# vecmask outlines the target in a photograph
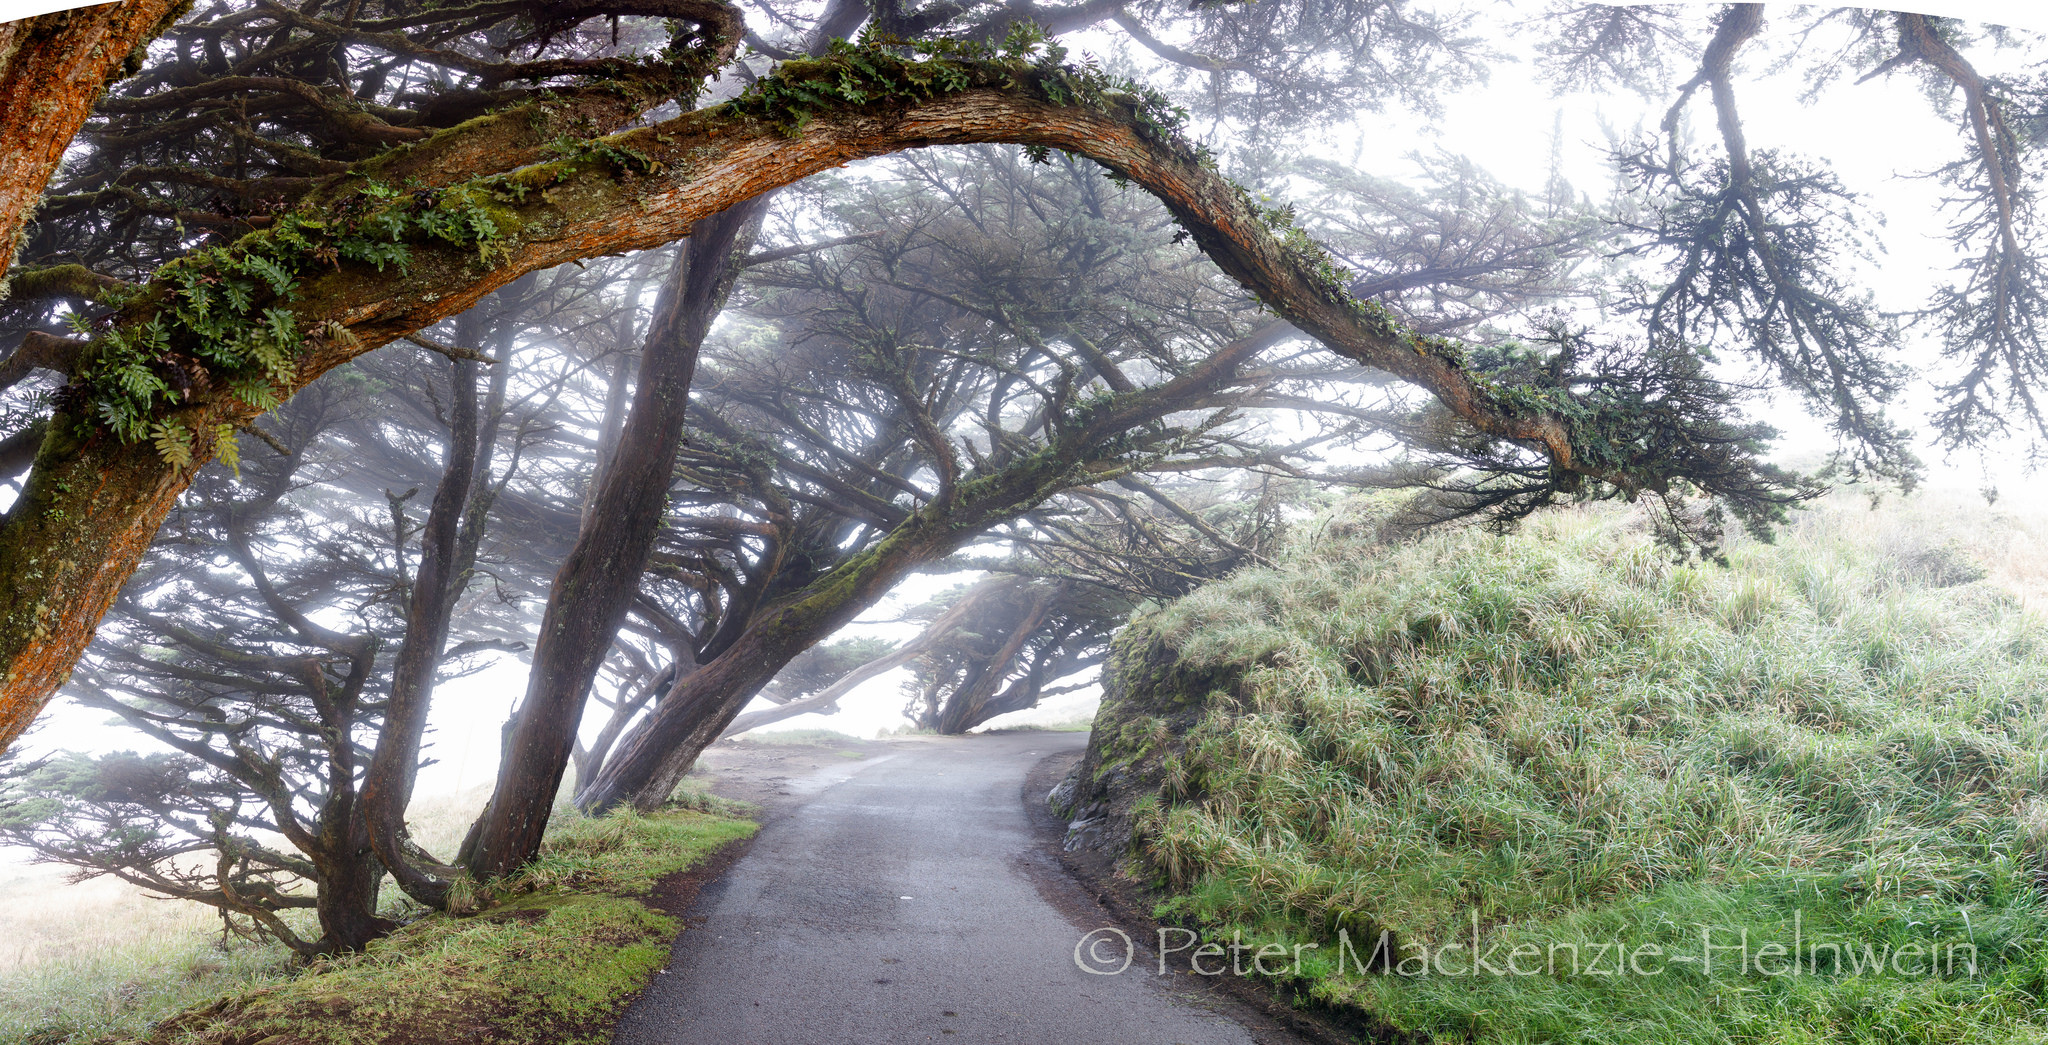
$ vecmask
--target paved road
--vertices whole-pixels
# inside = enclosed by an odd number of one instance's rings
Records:
[[[1026,773],[1047,755],[1080,749],[1083,734],[1010,734],[927,740],[789,782],[791,797],[724,879],[704,889],[668,970],[630,1010],[615,1037],[619,1045],[770,1045],[923,1042],[1059,1045],[1203,1045],[1253,1042],[1253,1035],[1202,992],[1173,988],[1135,966],[1120,976],[1088,975],[1074,965],[1074,948],[1083,933],[1108,920],[1060,871],[1034,834],[1020,794]],[[1262,1028],[1261,1041],[1286,1040]]]

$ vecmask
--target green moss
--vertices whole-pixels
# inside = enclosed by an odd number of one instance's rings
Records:
[[[816,114],[852,106],[881,106],[926,100],[981,87],[1025,88],[1058,105],[1082,105],[1130,116],[1141,134],[1185,149],[1192,158],[1207,155],[1182,137],[1189,115],[1163,94],[1129,78],[1113,76],[1091,62],[1068,63],[1068,51],[1031,23],[1014,23],[1000,45],[945,38],[914,40],[869,33],[856,42],[833,41],[825,55],[786,62],[723,108],[724,117],[763,121],[794,138]]]
[[[159,268],[138,294],[108,303],[133,307],[133,320],[118,313],[77,368],[66,395],[82,401],[88,421],[126,443],[153,442],[165,460],[180,466],[222,445],[214,430],[195,433],[176,412],[215,385],[257,411],[274,408],[289,391],[300,359],[312,339],[347,341],[353,335],[335,323],[306,331],[292,307],[307,278],[321,269],[344,264],[406,271],[416,242],[475,247],[479,264],[490,261],[493,247],[518,226],[484,189],[461,185],[447,190],[405,192],[370,182],[317,217],[292,213],[228,246],[197,250]],[[80,329],[91,333],[91,326],[80,316]]]

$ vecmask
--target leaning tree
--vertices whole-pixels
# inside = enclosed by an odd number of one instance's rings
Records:
[[[1169,236],[1130,231],[1169,220],[1147,197],[1121,192],[1073,163],[1036,164],[1018,150],[987,150],[954,162],[921,157],[818,198],[823,210],[791,223],[842,242],[748,271],[745,301],[699,375],[679,493],[655,561],[659,585],[673,588],[674,617],[694,626],[693,669],[626,737],[577,801],[594,810],[618,801],[655,804],[785,662],[864,612],[912,572],[933,568],[986,533],[1066,491],[1146,476],[1241,467],[1311,468],[1316,448],[1355,434],[1354,401],[1380,391],[1364,370],[1307,349]],[[1257,424],[1275,405],[1321,429],[1279,438]]]
[[[828,5],[815,23],[770,4],[766,20],[800,27],[793,39],[751,37],[745,11],[717,0],[567,0],[538,4],[246,5],[227,0],[195,8],[102,103],[49,196],[14,276],[11,416],[37,450],[0,535],[0,734],[16,736],[61,681],[195,471],[238,431],[330,369],[454,314],[528,271],[689,237],[690,264],[668,292],[684,305],[719,297],[763,194],[850,161],[934,145],[1004,142],[1083,157],[1147,191],[1216,268],[1329,351],[1431,394],[1436,407],[1393,417],[1446,453],[1484,466],[1490,507],[1512,513],[1571,494],[1713,495],[1746,525],[1765,526],[1812,487],[1758,460],[1769,430],[1740,420],[1739,393],[1705,369],[1714,348],[1744,351],[1835,425],[1856,468],[1900,476],[1913,466],[1883,406],[1899,389],[1896,324],[1857,290],[1844,257],[1857,241],[1854,200],[1820,163],[1746,144],[1737,73],[1767,58],[1879,75],[1920,75],[1952,96],[1965,150],[1944,172],[1962,204],[1955,235],[1973,259],[1933,314],[1960,369],[1941,421],[1962,442],[2040,423],[2029,395],[2044,359],[2031,332],[2040,308],[2028,202],[2037,145],[2019,126],[2034,97],[2031,81],[1977,74],[1960,26],[1920,16],[1817,10],[1788,19],[1773,43],[1757,5],[1735,5],[1699,21],[1654,9],[1564,8],[1547,20],[1546,66],[1566,84],[1615,77],[1674,98],[1667,121],[1626,158],[1646,206],[1615,248],[1634,258],[1637,342],[1567,331],[1531,344],[1465,343],[1414,328],[1314,240],[1343,223],[1262,199],[1230,182],[1164,93],[1068,56],[1058,37],[1093,26],[1166,65],[1159,77],[1218,127],[1255,131],[1394,99],[1426,106],[1446,72],[1471,73],[1482,63],[1457,21],[1397,0],[1303,0],[1275,5]],[[620,451],[620,489],[659,484],[709,309],[688,307],[647,341],[676,347],[642,372]],[[634,571],[649,540],[645,513],[572,551],[573,579]],[[1080,430],[1097,439],[1148,420],[1158,388],[1105,383]],[[555,708],[580,707],[591,656],[579,641],[544,694]],[[526,818],[490,863],[523,858],[535,808],[529,793],[503,807]],[[649,788],[668,772],[669,744],[625,751]],[[1721,132],[1701,147],[1683,133],[1697,110]],[[75,329],[51,329],[52,306],[72,303]],[[963,471],[954,492],[980,494],[983,475]],[[534,749],[559,767],[572,744]],[[614,776],[598,799],[628,791]],[[588,614],[600,631],[621,615]],[[1830,32],[1848,47],[1821,53]]]
[[[163,895],[213,905],[230,928],[275,937],[302,957],[357,949],[395,925],[380,913],[379,884],[387,871],[371,843],[368,819],[389,803],[369,787],[374,759],[398,760],[401,799],[420,760],[421,724],[393,719],[395,691],[466,675],[516,646],[486,597],[451,635],[443,608],[461,600],[485,547],[490,514],[480,503],[515,480],[532,434],[530,397],[508,392],[509,365],[484,387],[475,360],[388,354],[356,364],[271,415],[247,458],[199,474],[66,687],[74,703],[113,715],[162,754],[59,755],[9,778],[0,836],[83,875],[112,875]],[[508,310],[472,309],[446,333],[453,343],[511,345],[517,302]],[[454,535],[450,568],[434,569],[431,543],[438,532]],[[318,931],[308,933],[286,915],[297,908],[313,911]],[[407,650],[415,651],[421,674],[408,677]],[[447,497],[451,476],[464,497]]]
[[[356,949],[390,928],[377,888],[392,863],[423,893],[414,865],[435,862],[403,829],[414,772],[429,761],[423,711],[437,686],[522,650],[555,560],[575,535],[550,532],[550,523],[577,515],[619,370],[615,327],[632,319],[631,293],[606,292],[644,266],[643,259],[521,281],[443,326],[414,336],[418,352],[385,352],[359,360],[264,419],[230,467],[202,470],[123,593],[65,691],[74,703],[113,715],[162,754],[58,755],[8,778],[0,835],[82,875],[113,875],[161,894],[216,906],[230,928],[276,937],[304,957]],[[317,932],[305,932],[288,913],[301,907],[316,915]]]
[[[774,706],[740,713],[721,735],[727,738],[802,714],[830,714],[854,687],[898,668],[907,668],[905,717],[918,727],[946,734],[965,733],[1002,714],[1036,708],[1044,699],[1088,688],[1087,674],[1104,662],[1112,635],[1133,610],[1147,600],[1169,600],[1244,566],[1264,563],[1286,530],[1284,514],[1318,499],[1312,480],[1258,471],[1287,466],[1278,456],[1249,467],[1155,482],[1127,475],[1111,483],[1067,491],[991,534],[992,540],[948,560],[939,567],[986,574],[906,609],[894,622],[922,624],[919,634],[905,641],[847,640],[808,651],[828,654],[835,668],[826,686],[809,681],[797,692],[773,692],[801,661],[792,664],[762,696]]]
[[[1715,466],[1634,455],[1583,435],[1568,387],[1514,397],[1481,380],[1452,345],[1415,337],[1385,312],[1355,301],[1322,253],[1216,172],[1162,95],[1082,65],[1022,32],[1006,48],[975,44],[992,22],[1074,27],[1060,12],[935,10],[879,19],[867,43],[788,63],[732,99],[611,134],[674,99],[694,100],[736,54],[747,29],[739,9],[707,0],[455,6],[357,5],[329,17],[278,6],[208,5],[167,35],[163,57],[107,97],[86,140],[105,143],[47,201],[50,256],[25,256],[29,265],[77,254],[79,269],[36,273],[34,293],[89,293],[112,307],[82,339],[29,337],[20,349],[70,377],[24,491],[0,533],[0,580],[8,601],[1,653],[9,733],[18,732],[67,671],[176,496],[223,437],[336,365],[462,309],[521,273],[600,253],[655,246],[687,235],[697,222],[770,189],[858,158],[936,144],[1001,140],[1080,153],[1156,193],[1219,266],[1339,351],[1435,390],[1480,429],[1543,448],[1565,473],[1638,487],[1658,474],[1696,470],[1712,489],[1755,499],[1776,480],[1734,457]],[[1334,13],[1321,32],[1408,35],[1408,58],[1426,64],[1431,45],[1387,3],[1362,3],[1272,20],[1198,8],[1193,23],[1247,50],[1248,76],[1281,77],[1286,58],[1256,35],[1311,32],[1299,19]],[[640,55],[607,48],[609,18],[671,27],[657,47]],[[1361,38],[1384,77],[1403,70]],[[215,233],[195,248],[182,229]],[[925,41],[895,43],[899,25]]]

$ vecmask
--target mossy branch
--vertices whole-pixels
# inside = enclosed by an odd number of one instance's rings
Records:
[[[1618,434],[1583,423],[1591,404],[1567,387],[1507,388],[1470,366],[1457,345],[1416,335],[1379,307],[1352,298],[1329,257],[1217,172],[1160,98],[1089,67],[1059,63],[1051,46],[1020,44],[995,57],[902,54],[904,46],[872,40],[789,66],[737,100],[597,140],[571,154],[509,170],[481,170],[442,189],[412,192],[370,183],[325,214],[286,213],[269,228],[168,265],[100,328],[24,490],[0,532],[0,589],[21,594],[1,610],[0,740],[13,738],[63,678],[169,508],[211,448],[196,446],[191,462],[174,465],[140,444],[158,421],[176,420],[190,433],[244,423],[332,367],[456,313],[524,273],[601,254],[653,248],[688,235],[697,221],[784,185],[854,161],[920,147],[997,142],[1084,155],[1160,199],[1203,251],[1278,313],[1343,356],[1427,388],[1462,425],[1548,457],[1555,471],[1639,490],[1650,481],[1692,481],[1713,493],[1775,489],[1771,476],[1741,448],[1715,475],[1660,474],[1688,459],[1617,449],[1625,465],[1591,452]]]

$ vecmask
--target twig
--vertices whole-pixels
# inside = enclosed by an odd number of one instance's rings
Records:
[[[416,333],[406,336],[406,340],[455,360],[473,360],[493,365],[500,363],[499,359],[488,356],[477,350],[441,342],[421,334]]]

